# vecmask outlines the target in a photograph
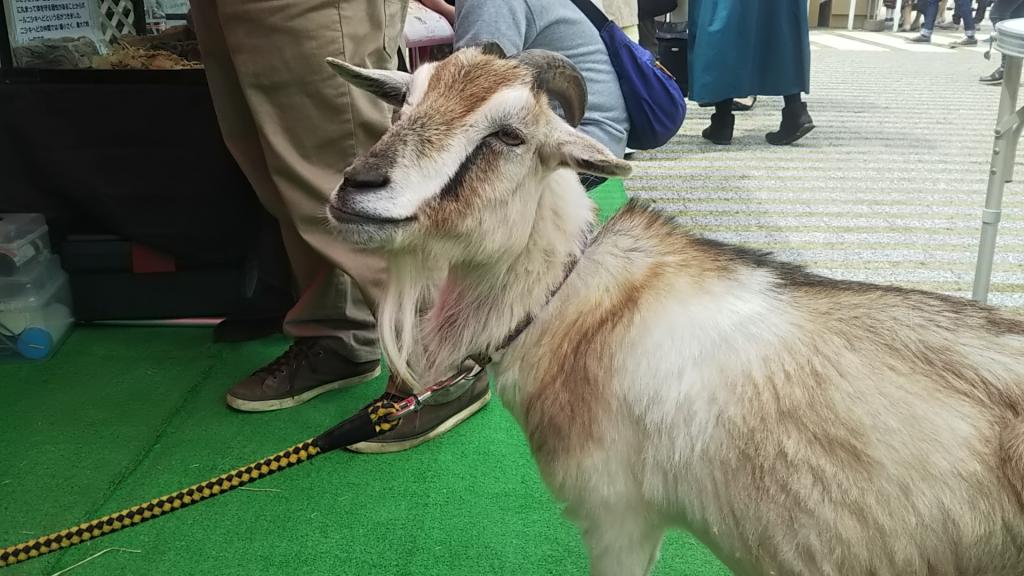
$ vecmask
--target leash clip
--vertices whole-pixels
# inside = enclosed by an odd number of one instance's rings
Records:
[[[422,408],[424,401],[436,394],[459,383],[474,379],[485,370],[485,366],[473,360],[472,365],[439,382],[434,384],[417,394],[411,395],[395,404],[396,410],[383,416],[384,420],[390,422],[397,421],[409,413],[418,411]]]

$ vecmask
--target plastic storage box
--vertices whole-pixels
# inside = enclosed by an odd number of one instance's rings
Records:
[[[61,266],[59,258],[49,251],[48,231],[42,215],[0,215],[0,361],[28,361],[49,359],[65,340],[73,325],[71,292],[67,275]]]
[[[34,260],[50,253],[50,246],[48,230],[44,217],[40,214],[0,214],[0,277],[6,277],[14,275],[20,268],[26,266]]]

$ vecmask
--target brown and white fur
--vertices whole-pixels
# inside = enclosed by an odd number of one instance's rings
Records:
[[[427,384],[453,369],[469,354],[492,350],[523,316],[536,314],[535,320],[489,367],[502,401],[521,424],[546,483],[581,529],[596,576],[648,575],[666,529],[690,530],[739,576],[1020,576],[1024,568],[1024,324],[993,310],[939,295],[823,278],[757,253],[699,238],[650,208],[633,201],[585,243],[596,213],[575,172],[624,176],[630,167],[551,112],[548,92],[575,113],[586,97],[565,76],[566,64],[550,53],[509,59],[468,48],[410,75],[360,69],[332,60],[341,77],[399,106],[396,122],[379,144],[352,164],[328,207],[332,223],[343,240],[386,250],[393,264],[388,296],[381,305],[381,328],[388,360],[403,377]],[[545,302],[574,255],[581,260],[549,303]],[[417,331],[416,309],[425,302],[428,309]]]

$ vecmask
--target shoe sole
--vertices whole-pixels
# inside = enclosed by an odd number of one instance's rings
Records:
[[[489,389],[486,394],[427,433],[404,441],[388,442],[374,442],[370,441],[358,443],[345,448],[349,451],[366,454],[377,454],[394,453],[414,448],[444,434],[459,425],[484,407],[491,400],[491,392]]]
[[[787,145],[794,143],[802,138],[812,131],[816,126],[812,123],[801,126],[797,133],[783,141],[775,142],[774,143],[769,141],[769,144],[778,146]]]
[[[237,410],[245,412],[266,412],[289,408],[302,404],[326,392],[350,387],[376,378],[381,375],[383,369],[379,366],[374,370],[365,374],[325,384],[307,391],[297,396],[273,400],[255,401],[239,399],[229,394],[226,395],[226,401],[229,406]]]

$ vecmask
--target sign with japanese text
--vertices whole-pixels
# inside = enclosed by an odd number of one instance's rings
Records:
[[[85,36],[94,37],[97,29],[94,20],[95,13],[90,5],[94,0],[9,0],[11,9],[10,15],[13,21],[15,43],[20,44],[48,38],[75,37]]]

